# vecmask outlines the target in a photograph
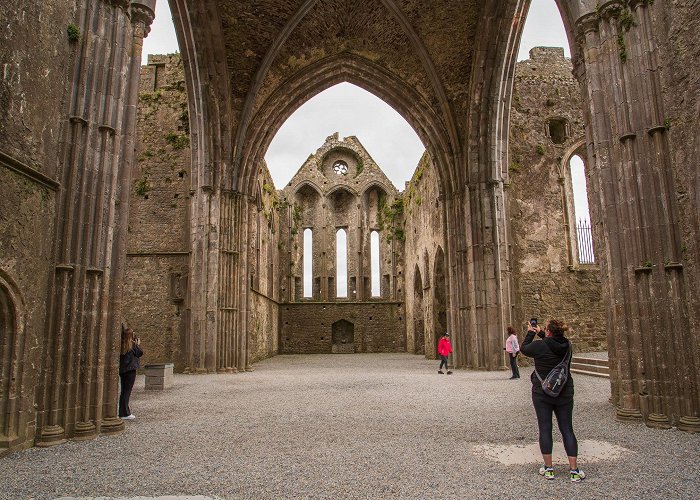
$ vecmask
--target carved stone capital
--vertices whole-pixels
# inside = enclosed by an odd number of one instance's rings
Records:
[[[150,31],[150,27],[155,17],[155,0],[139,0],[131,2],[131,19],[133,24],[142,24],[144,31],[143,37],[145,38]]]
[[[576,21],[576,29],[575,27],[576,38],[581,44],[585,46],[585,37],[588,33],[593,32],[597,32],[599,28],[599,19],[598,15],[594,12],[585,15],[580,18]]]
[[[625,7],[625,3],[621,0],[609,0],[599,6],[598,10],[598,14],[601,19],[607,19],[611,17],[615,16]]]

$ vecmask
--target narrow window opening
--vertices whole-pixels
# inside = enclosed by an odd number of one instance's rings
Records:
[[[371,297],[378,297],[381,295],[380,288],[380,248],[379,235],[378,231],[371,231],[371,250],[370,254],[371,258]]]
[[[578,260],[580,264],[591,264],[595,263],[595,259],[592,234],[592,228],[590,219],[584,161],[577,155],[574,155],[569,162],[570,168],[574,205],[574,211],[576,222],[576,239],[578,251]]]
[[[313,293],[313,256],[312,229],[305,229],[303,234],[304,238],[303,247],[303,298],[311,298]]]
[[[336,271],[337,275],[336,284],[336,297],[346,298],[348,296],[347,277],[347,232],[343,229],[339,229],[336,234]]]

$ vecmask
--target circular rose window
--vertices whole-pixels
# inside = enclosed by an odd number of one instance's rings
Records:
[[[333,169],[336,174],[341,175],[346,175],[348,171],[348,167],[347,163],[341,160],[337,160],[333,165]]]

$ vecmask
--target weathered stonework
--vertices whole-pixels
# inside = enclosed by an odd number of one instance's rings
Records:
[[[351,353],[390,352],[406,352],[403,302],[349,303],[332,302],[330,303],[293,303],[285,304],[280,307],[280,352],[284,354]],[[342,321],[351,324],[350,329],[352,333],[346,338],[337,339],[337,324]]]
[[[578,259],[571,179],[570,159],[575,153],[586,159],[584,130],[579,86],[572,74],[572,66],[561,48],[538,47],[531,50],[529,60],[519,62],[516,67],[511,116],[509,183],[508,189],[510,222],[512,242],[511,264],[513,276],[513,324],[519,332],[531,317],[538,317],[542,323],[548,318],[559,318],[567,323],[577,351],[606,350],[605,311],[602,301],[599,265],[580,264]]]
[[[349,303],[346,307],[328,307],[312,304],[282,309],[280,343],[281,352],[329,352],[330,336],[326,330],[336,321],[343,320],[356,324],[355,352],[405,351],[405,332],[403,320],[403,306],[400,302],[401,314],[395,314],[395,306],[381,305],[387,301],[403,302],[403,202],[396,189],[355,137],[340,139],[337,133],[328,137],[325,142],[302,166],[280,193],[280,211],[282,233],[280,243],[282,269],[290,272],[281,276],[282,302]],[[342,229],[346,232],[347,252],[347,297],[337,297],[337,232]],[[303,297],[304,266],[304,233],[308,229],[312,235],[312,292],[310,297]],[[379,294],[373,297],[371,283],[371,232],[377,232],[379,239]],[[374,321],[362,320],[364,311],[369,318],[375,308]],[[338,316],[341,310],[347,317]]]
[[[124,322],[135,330],[142,340],[144,349],[143,364],[173,362],[177,371],[183,371],[186,366],[185,343],[189,310],[187,299],[190,247],[190,193],[191,159],[188,107],[184,72],[179,55],[150,56],[148,64],[141,69],[135,161],[132,177],[126,272],[124,286]]]
[[[444,204],[439,195],[439,183],[434,165],[426,152],[421,159],[413,175],[404,192],[406,244],[405,242],[406,274],[407,348],[409,352],[426,355],[433,358],[437,358],[437,343],[443,334],[448,331],[447,322],[447,312],[450,298],[447,288],[446,266],[444,249],[446,245],[445,236]]]
[[[251,281],[264,274],[253,268],[255,250],[250,245],[262,158],[277,129],[300,104],[333,84],[348,81],[373,92],[400,112],[419,134],[436,169],[440,199],[444,200],[445,271],[449,301],[445,322],[453,336],[454,366],[487,369],[503,367],[503,328],[531,308],[544,307],[544,300],[525,301],[525,274],[515,289],[515,268],[526,262],[510,233],[511,189],[517,189],[517,176],[510,173],[509,140],[516,50],[529,5],[528,1],[496,0],[297,2],[240,2],[171,0],[185,70],[192,160],[189,179],[189,234],[181,233],[188,244],[184,362],[186,372],[250,370],[254,343],[267,353],[273,343],[251,340]],[[2,374],[14,369],[23,386],[0,392],[0,405],[10,422],[0,436],[4,451],[34,444],[46,446],[123,430],[116,413],[119,328],[125,318],[123,302],[130,204],[134,187],[136,111],[142,42],[153,16],[154,0],[80,0],[2,4],[1,17],[0,144],[3,200],[0,275],[2,343],[17,348],[2,359]],[[641,420],[654,427],[700,432],[700,271],[700,219],[698,78],[694,63],[700,54],[697,37],[700,3],[641,0],[556,0],[572,45],[572,64],[581,89],[592,218],[599,261],[611,366],[612,399],[622,420]],[[402,261],[392,258],[384,300],[397,302],[404,293]],[[264,306],[273,316],[276,302],[295,300],[296,285],[286,281]],[[151,259],[144,271],[160,273],[158,289],[164,291],[164,276],[181,264]],[[172,301],[152,331],[174,321]],[[328,279],[319,281],[319,298],[330,300]],[[337,334],[348,347],[348,323],[338,323]],[[549,261],[563,266],[562,248],[555,248]],[[358,278],[368,276],[360,264],[350,271]],[[334,197],[336,205],[346,203],[345,194]],[[44,244],[29,247],[37,233]],[[299,276],[291,266],[283,276]]]

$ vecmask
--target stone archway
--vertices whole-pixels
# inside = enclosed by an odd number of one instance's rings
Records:
[[[416,264],[414,272],[414,285],[413,290],[414,294],[413,307],[413,334],[414,352],[415,354],[424,355],[426,354],[425,342],[425,313],[423,307],[423,283],[421,277],[420,270]]]
[[[6,281],[4,274],[0,270],[0,456],[5,450],[14,448],[28,438],[34,437],[27,434],[27,424],[34,412],[32,408],[32,401],[25,392],[24,383],[27,376],[24,369],[25,363],[24,357],[26,352],[25,346],[26,342],[21,298],[12,283]]]
[[[446,325],[453,334],[456,366],[494,369],[502,366],[502,334],[511,317],[512,295],[506,201],[509,192],[508,132],[514,65],[528,0],[504,0],[425,2],[410,11],[406,2],[347,0],[344,12],[333,12],[336,2],[298,1],[283,12],[274,2],[172,0],[173,14],[187,74],[193,162],[190,207],[192,233],[189,261],[187,360],[191,372],[248,370],[248,230],[258,163],[281,121],[310,96],[339,81],[351,81],[385,99],[414,125],[438,168],[445,220]],[[575,71],[583,93],[594,218],[602,222],[596,233],[604,284],[614,402],[620,419],[644,420],[650,426],[700,431],[700,365],[687,349],[699,336],[697,223],[698,197],[688,180],[697,179],[697,162],[693,161],[693,109],[698,93],[689,69],[696,56],[697,11],[668,2],[640,0],[557,0],[572,48]],[[46,349],[34,386],[26,389],[37,396],[37,443],[50,444],[124,429],[116,414],[117,374],[115,365],[121,309],[133,144],[134,109],[137,101],[141,43],[153,16],[154,0],[118,1],[87,0],[75,5],[30,1],[26,8],[40,14],[40,20],[11,15],[1,46],[31,60],[25,39],[55,45],[56,31],[40,30],[47,17],[75,21],[85,34],[60,45],[55,57],[30,65],[7,98],[23,115],[8,113],[1,147],[36,167],[15,170],[45,172],[58,186],[54,231],[47,236],[54,256],[17,272],[25,278],[39,270],[51,275],[46,310],[36,317]],[[9,230],[25,227],[22,217],[11,214]],[[17,269],[32,261],[18,256]],[[46,119],[45,110],[61,109]],[[61,76],[46,80],[45,71]],[[45,98],[46,108],[32,105]],[[47,90],[40,97],[31,87]]]
[[[340,320],[332,323],[332,353],[337,354],[350,354],[355,352],[354,324],[345,320]]]
[[[447,316],[450,305],[449,304],[447,285],[445,256],[441,247],[438,247],[435,258],[433,269],[432,289],[434,294],[433,299],[433,320],[431,353],[433,357],[437,358],[437,347],[439,340],[448,330],[448,320]]]

